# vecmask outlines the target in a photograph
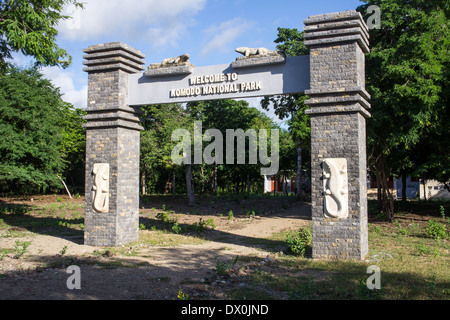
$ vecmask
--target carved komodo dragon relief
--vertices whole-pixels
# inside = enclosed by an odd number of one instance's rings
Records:
[[[264,48],[252,48],[244,47],[240,47],[234,50],[239,53],[240,53],[245,56],[243,57],[262,56],[276,55],[280,55],[284,52],[280,51],[274,51]]]
[[[348,215],[348,202],[347,198],[348,194],[347,177],[347,172],[346,163],[339,163],[339,159],[325,159],[323,162],[324,194],[324,210],[325,215],[334,218],[346,218]]]
[[[94,164],[93,175],[94,173],[94,186],[92,187],[93,193],[93,208],[98,212],[103,213],[107,213],[109,209],[109,164]]]

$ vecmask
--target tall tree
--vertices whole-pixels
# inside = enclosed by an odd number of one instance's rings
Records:
[[[83,7],[82,3],[75,0],[2,0],[0,3],[0,69],[4,70],[7,65],[6,60],[12,57],[12,52],[21,52],[25,55],[29,56],[33,56],[36,60],[37,65],[69,67],[71,60],[71,56],[63,49],[58,46],[56,39],[58,32],[56,28],[58,22],[71,17],[62,14],[64,7],[69,4],[73,4],[77,7]]]
[[[60,152],[65,164],[65,169],[63,173],[63,178],[71,187],[76,189],[81,192],[84,188],[85,153],[86,145],[86,140],[85,129],[83,125],[87,121],[82,117],[86,115],[86,113],[83,109],[75,108],[72,104],[65,102],[62,106],[62,120],[59,124],[61,128],[61,136]]]
[[[0,74],[0,134],[1,138],[0,143],[0,189],[5,192],[33,192],[44,191],[50,187],[60,187],[58,176],[64,172],[65,164],[61,150],[62,135],[60,122],[64,121],[64,112],[65,104],[62,100],[59,91],[34,68],[22,70],[15,68],[4,74]]]
[[[394,215],[393,198],[387,184],[387,177],[400,171],[414,171],[414,149],[431,137],[438,139],[436,143],[441,145],[441,150],[448,150],[448,127],[447,116],[450,49],[449,1],[436,0],[432,1],[418,0],[369,0],[363,0],[366,4],[357,8],[368,18],[367,9],[369,5],[377,5],[381,11],[381,29],[371,29],[371,51],[367,56],[367,87],[372,96],[372,118],[368,120],[368,161],[375,172],[382,189],[382,210],[392,220]],[[448,157],[447,160],[434,162],[443,165],[440,170],[448,172]],[[439,154],[435,150],[429,150],[429,154],[439,159],[449,153]]]
[[[303,103],[307,97],[303,94],[297,94],[293,95],[289,95],[266,97],[260,102],[264,109],[268,110],[272,107],[277,115],[281,120],[288,119],[290,133],[297,145],[297,178],[296,182],[297,195],[298,199],[302,197],[302,170],[304,163],[302,154],[309,151],[310,141],[310,117],[305,114],[305,110],[310,108]],[[309,54],[309,50],[304,44],[303,32],[298,31],[298,29],[282,28],[278,28],[278,37],[274,42],[278,44],[276,49],[284,51],[287,56],[297,56]]]

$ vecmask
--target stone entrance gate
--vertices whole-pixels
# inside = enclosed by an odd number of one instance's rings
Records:
[[[305,20],[305,44],[310,50],[310,56],[285,58],[281,53],[239,47],[237,51],[248,56],[226,65],[196,68],[188,63],[183,56],[178,57],[183,63],[164,68],[175,61],[164,61],[162,66],[150,68],[144,73],[145,57],[141,52],[120,42],[95,45],[85,49],[85,69],[89,79],[86,133],[86,169],[85,244],[99,246],[117,246],[138,240],[139,208],[139,162],[140,142],[139,105],[158,104],[229,98],[239,99],[258,96],[289,94],[304,92],[311,98],[306,103],[311,107],[308,113],[311,118],[311,157],[313,258],[353,259],[363,260],[368,251],[366,166],[366,118],[370,117],[369,95],[365,90],[365,53],[369,52],[368,29],[360,14],[353,10],[342,12],[312,16]]]

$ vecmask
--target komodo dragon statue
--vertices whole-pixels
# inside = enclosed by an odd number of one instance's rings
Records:
[[[244,47],[240,47],[235,50],[235,51],[239,53],[240,53],[246,57],[257,56],[257,55],[261,56],[276,55],[282,54],[282,51],[274,51],[264,48],[252,48]]]
[[[188,54],[184,54],[177,57],[164,59],[161,63],[157,64],[152,64],[151,63],[150,68],[154,69],[157,68],[169,67],[173,66],[186,65],[191,65],[189,61],[190,55]]]

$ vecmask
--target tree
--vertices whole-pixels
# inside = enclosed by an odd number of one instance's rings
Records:
[[[192,191],[191,172],[188,166],[183,174],[181,166],[177,166],[172,160],[172,150],[176,144],[171,138],[173,132],[177,129],[190,129],[192,132],[192,122],[189,114],[178,104],[171,104],[167,105],[151,105],[142,107],[143,115],[141,116],[142,124],[145,130],[141,135],[141,151],[140,162],[141,184],[142,195],[147,193],[147,186],[150,186],[152,192],[176,193],[175,185],[176,177],[183,176],[190,181],[186,185],[189,203],[195,202],[195,197]]]
[[[84,110],[74,107],[71,103],[64,102],[61,108],[62,114],[62,120],[59,124],[61,128],[61,141],[59,151],[65,164],[65,169],[63,173],[63,177],[65,181],[68,181],[72,188],[76,188],[81,193],[84,189],[84,180],[85,160],[86,140],[85,129],[82,125],[87,122],[83,117],[87,114]]]
[[[71,17],[60,14],[65,5],[72,4],[78,7],[83,7],[82,3],[72,0],[2,0],[0,3],[0,69],[3,70],[7,67],[6,59],[10,59],[12,52],[21,52],[25,55],[35,57],[37,65],[69,67],[71,60],[71,56],[63,49],[58,46],[56,40],[58,32],[56,28],[58,22]]]
[[[64,121],[64,109],[67,105],[62,101],[60,92],[34,68],[24,69],[13,68],[4,74],[0,74],[0,134],[1,138],[0,143],[0,189],[4,192],[16,192],[20,191],[29,192],[44,191],[51,187],[62,187],[58,177],[65,169],[65,162],[61,150],[65,148],[61,144],[63,137],[60,123]]]
[[[227,99],[222,100],[218,100],[189,103],[187,109],[195,120],[202,121],[203,131],[210,129],[215,129],[219,130],[224,138],[222,147],[225,157],[225,152],[230,152],[226,148],[226,129],[232,129],[234,130],[241,129],[245,132],[251,129],[258,133],[260,129],[264,129],[269,130],[274,128],[273,121],[263,113],[256,109],[248,106],[248,102],[242,100],[238,101]],[[249,193],[253,186],[261,185],[262,180],[260,170],[261,164],[249,164],[249,158],[250,152],[248,140],[246,138],[245,164],[236,164],[237,161],[233,164],[226,163],[226,159],[223,159],[223,164],[218,164],[208,165],[204,164],[195,166],[200,169],[196,176],[196,180],[205,185],[200,191],[207,190],[215,191],[218,186],[231,192],[234,188],[234,193],[245,192]],[[236,159],[237,149],[235,146],[234,160]],[[202,147],[206,147],[210,143],[204,143]]]
[[[442,172],[449,172],[448,149],[448,119],[447,110],[448,100],[450,32],[449,14],[450,10],[448,1],[403,0],[372,0],[366,4],[357,9],[366,15],[368,5],[377,5],[381,11],[381,29],[370,30],[371,42],[371,52],[366,56],[367,88],[371,94],[372,118],[367,121],[368,135],[368,162],[377,175],[377,182],[381,184],[382,193],[380,202],[383,212],[392,220],[394,215],[393,198],[387,184],[387,179],[390,175],[402,172],[417,173],[417,152],[422,149],[421,155],[422,175],[432,167]],[[424,155],[423,150],[429,139],[434,139],[434,147]]]
[[[260,102],[263,109],[268,110],[273,107],[276,115],[282,120],[288,117],[289,129],[292,134],[291,136],[297,144],[297,178],[296,185],[298,199],[302,198],[302,168],[305,167],[302,154],[306,151],[309,156],[310,144],[310,121],[309,116],[305,114],[305,110],[310,108],[303,103],[308,98],[303,94],[296,94],[294,95],[287,95],[266,97]],[[283,28],[278,28],[278,38],[273,42],[278,43],[277,49],[285,52],[287,56],[296,56],[309,54],[309,50],[304,44],[303,32],[298,31],[297,29]]]

